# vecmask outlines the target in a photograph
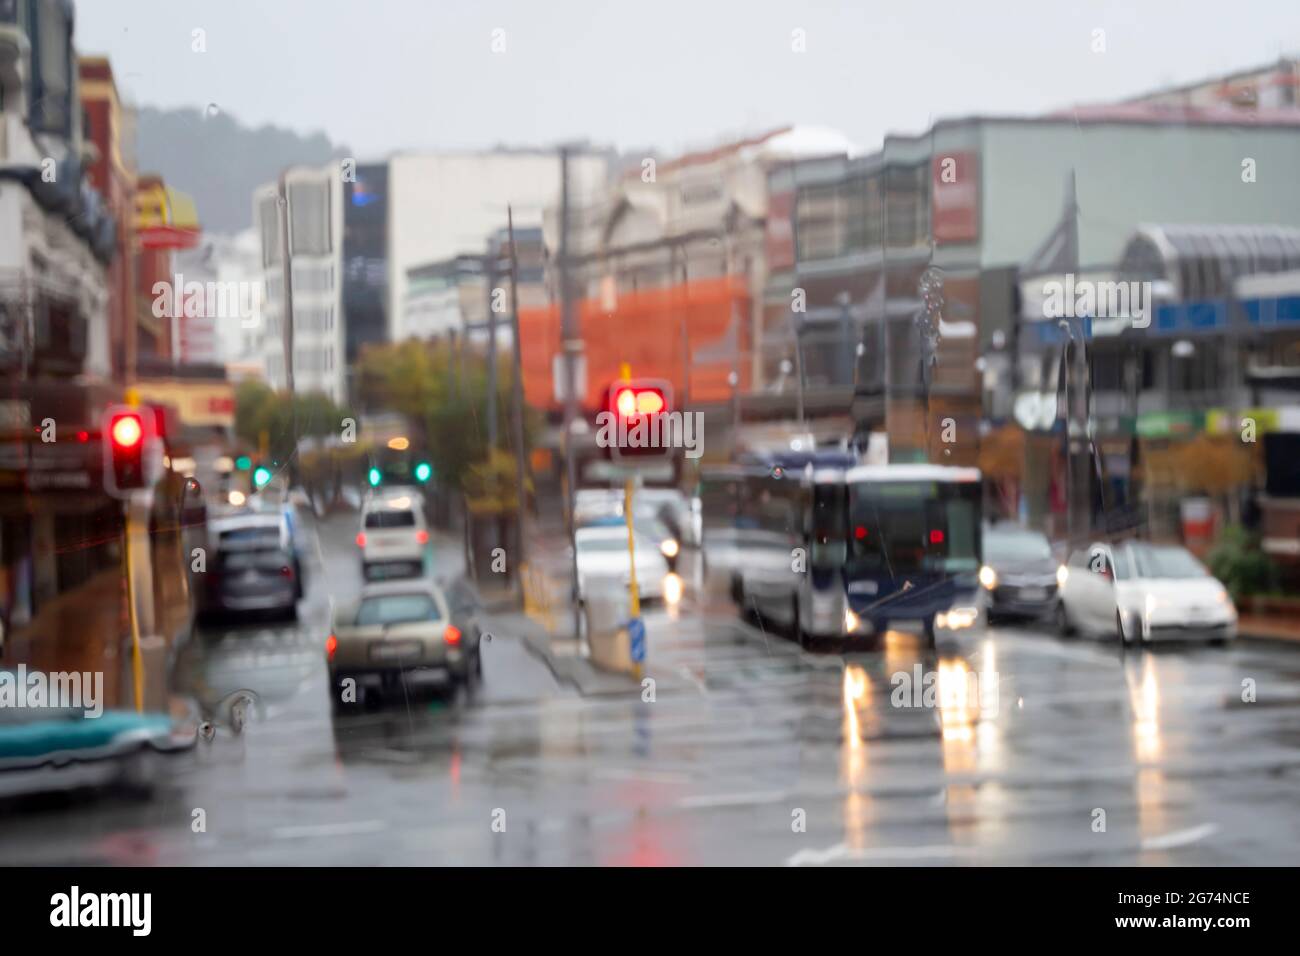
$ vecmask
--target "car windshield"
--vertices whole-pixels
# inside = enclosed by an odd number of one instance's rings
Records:
[[[1144,578],[1177,579],[1192,579],[1209,577],[1209,571],[1185,548],[1169,546],[1157,546],[1141,544],[1131,546],[1131,552],[1137,575]]]
[[[986,530],[983,539],[983,546],[985,561],[1003,563],[1026,562],[1043,562],[1052,560],[1052,550],[1046,536],[1029,531],[1017,529],[995,529]]]
[[[436,621],[440,619],[437,602],[428,594],[413,592],[370,596],[363,599],[358,606],[356,621],[357,626],[389,625],[425,621]]]

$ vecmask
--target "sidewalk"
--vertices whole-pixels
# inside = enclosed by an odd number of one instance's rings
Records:
[[[1238,633],[1239,637],[1250,639],[1300,642],[1300,618],[1277,615],[1263,615],[1239,614]]]

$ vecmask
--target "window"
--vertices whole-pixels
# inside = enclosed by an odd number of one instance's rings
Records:
[[[408,510],[389,509],[373,511],[367,514],[365,518],[365,527],[369,529],[389,529],[409,527],[414,527],[416,523],[414,513]]]
[[[429,621],[438,621],[441,617],[436,603],[430,595],[418,592],[375,596],[363,599],[359,605],[356,620],[357,626],[387,626],[405,623]]]

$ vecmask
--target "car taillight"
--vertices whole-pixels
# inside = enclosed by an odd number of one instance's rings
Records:
[[[359,533],[356,537],[356,543],[358,547],[364,548],[366,541],[366,537],[364,533]]]
[[[334,656],[338,643],[336,636],[331,633],[328,637],[326,643],[326,649],[328,658],[332,660]]]
[[[444,631],[444,642],[450,646],[459,646],[461,639],[461,631],[453,625],[448,625]]]
[[[418,544],[426,544],[429,539],[429,533],[425,530],[418,530],[416,533],[416,539]]]
[[[289,577],[293,577],[294,573],[292,567],[285,565],[280,568],[282,576]]]

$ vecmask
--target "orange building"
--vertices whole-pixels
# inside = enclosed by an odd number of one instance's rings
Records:
[[[734,275],[621,294],[612,309],[599,299],[585,299],[575,304],[586,360],[587,378],[583,409],[594,413],[601,406],[608,383],[619,377],[621,363],[628,362],[634,376],[666,379],[672,383],[677,406],[693,406],[730,401],[733,391],[729,378],[734,369],[741,393],[750,388],[750,322],[750,298],[744,277]],[[519,321],[525,400],[530,406],[552,412],[564,407],[555,397],[554,372],[562,353],[560,306],[551,304],[548,308],[520,310]]]

